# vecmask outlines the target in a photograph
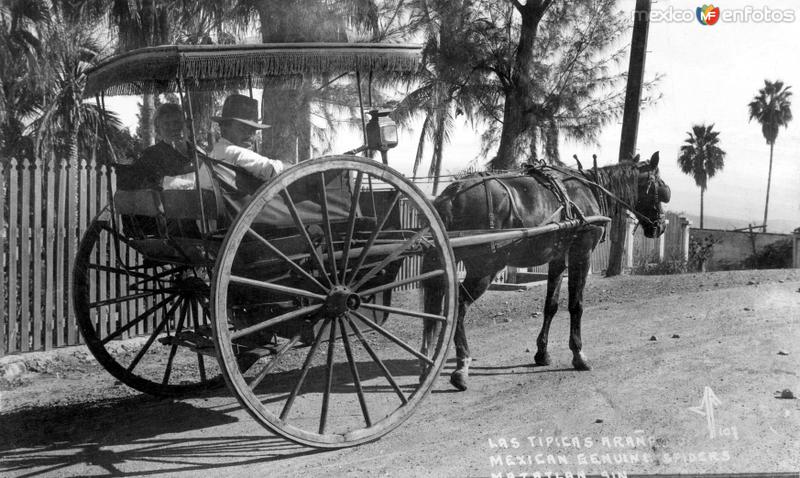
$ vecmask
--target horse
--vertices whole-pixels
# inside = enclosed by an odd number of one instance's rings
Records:
[[[666,229],[662,204],[670,201],[670,189],[658,175],[659,152],[655,152],[649,161],[640,161],[639,156],[613,165],[598,168],[595,160],[593,169],[584,170],[578,160],[578,170],[562,167],[544,167],[539,170],[550,171],[549,182],[529,172],[468,177],[450,184],[434,201],[434,205],[448,230],[497,230],[541,225],[563,219],[598,215],[609,216],[619,208],[629,209],[637,218],[646,238],[659,237]],[[498,272],[507,266],[524,267],[549,264],[543,323],[537,339],[537,350],[534,360],[537,365],[549,365],[551,360],[547,350],[549,329],[558,307],[563,271],[568,270],[568,308],[570,315],[569,347],[573,354],[572,365],[576,370],[591,370],[590,365],[582,349],[581,326],[583,307],[583,291],[587,278],[592,252],[606,232],[603,226],[584,223],[578,227],[535,236],[503,245],[485,245],[460,248],[454,251],[457,261],[463,261],[467,275],[459,287],[457,320],[455,330],[457,365],[450,378],[451,383],[457,390],[466,391],[471,357],[464,327],[464,319],[467,309],[486,291]],[[435,278],[422,283],[424,307],[427,313],[440,314],[444,286]],[[423,341],[423,352],[436,325],[425,321]],[[423,272],[437,267],[431,260],[423,260]]]

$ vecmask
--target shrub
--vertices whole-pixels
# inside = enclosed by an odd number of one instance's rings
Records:
[[[689,251],[688,270],[695,271],[705,272],[707,262],[713,257],[714,249],[714,245],[722,242],[721,240],[713,237],[713,235],[709,235],[700,241],[694,239],[690,242]]]
[[[745,267],[750,268],[776,269],[792,267],[792,238],[786,238],[763,247],[755,254],[751,255],[745,259],[744,263]]]
[[[654,254],[649,260],[647,259],[641,261],[632,268],[631,274],[636,275],[665,275],[680,274],[688,272],[688,262],[677,256],[671,257],[661,262],[657,262],[657,258]]]

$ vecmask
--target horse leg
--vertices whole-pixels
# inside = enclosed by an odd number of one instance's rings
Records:
[[[495,270],[489,274],[481,276],[470,276],[468,268],[467,276],[461,284],[459,290],[459,305],[454,338],[457,359],[456,370],[451,374],[450,383],[460,391],[466,391],[471,358],[464,325],[464,320],[468,307],[480,297],[487,290],[493,279],[499,269]]]
[[[446,286],[441,278],[427,279],[422,283],[423,293],[423,306],[426,313],[437,315],[441,315],[445,290]],[[425,356],[429,356],[435,344],[433,343],[440,326],[437,321],[423,319],[423,332],[422,343],[420,352]],[[427,364],[420,360],[420,380],[422,380],[427,370]],[[426,272],[433,269],[432,264],[424,260],[423,265],[422,272]]]
[[[546,295],[544,307],[544,317],[541,329],[537,339],[537,351],[534,358],[535,364],[543,366],[551,363],[550,357],[547,349],[549,332],[552,320],[558,310],[559,298],[564,269],[566,268],[563,254],[561,257],[550,262],[548,268],[548,278]]]
[[[592,249],[599,239],[599,235],[595,229],[594,234],[586,233],[570,246],[568,273],[568,288],[569,296],[568,307],[570,314],[570,332],[569,347],[573,354],[572,365],[577,370],[587,371],[591,369],[582,350],[581,329],[581,324],[583,309],[583,293],[588,274]]]

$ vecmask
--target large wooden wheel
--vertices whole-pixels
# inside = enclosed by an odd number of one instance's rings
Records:
[[[87,346],[96,359],[116,378],[139,391],[160,396],[174,396],[218,385],[222,382],[213,352],[213,343],[210,338],[210,315],[208,307],[208,275],[203,268],[147,260],[131,246],[131,241],[115,228],[107,209],[93,221],[80,242],[73,271],[73,302],[78,325]]]
[[[268,429],[296,443],[323,448],[348,447],[376,439],[405,421],[433,386],[446,357],[454,329],[456,268],[444,227],[430,203],[413,184],[389,168],[363,158],[336,155],[306,162],[291,168],[258,191],[230,228],[218,257],[212,283],[215,340],[222,374],[244,408]],[[429,280],[446,289],[440,312],[427,314],[422,309],[420,285]],[[242,368],[242,355],[258,357],[249,369]],[[285,220],[276,226],[276,222],[282,212]],[[271,217],[272,225],[260,222]],[[426,270],[419,269],[425,258]]]

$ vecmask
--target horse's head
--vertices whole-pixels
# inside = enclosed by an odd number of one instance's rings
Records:
[[[663,212],[662,203],[669,203],[671,192],[669,186],[660,178],[658,169],[659,159],[659,151],[652,155],[649,161],[639,161],[639,155],[632,158],[639,172],[638,177],[638,191],[635,212],[643,229],[644,235],[649,238],[657,237],[663,234],[666,229],[665,216]]]

